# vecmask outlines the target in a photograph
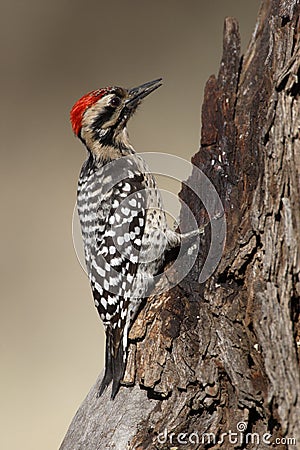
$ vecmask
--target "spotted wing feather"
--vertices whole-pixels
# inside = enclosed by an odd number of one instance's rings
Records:
[[[113,390],[117,391],[119,383],[123,375],[126,358],[125,349],[122,344],[123,332],[127,333],[126,324],[128,324],[129,305],[135,276],[137,272],[139,259],[139,252],[141,248],[145,224],[146,204],[144,185],[144,179],[142,175],[137,175],[131,178],[126,178],[113,187],[110,197],[110,210],[105,206],[105,216],[101,205],[98,209],[99,223],[95,244],[95,248],[91,249],[90,279],[95,303],[100,316],[106,328],[106,372],[100,390],[100,395],[110,381],[114,379]]]

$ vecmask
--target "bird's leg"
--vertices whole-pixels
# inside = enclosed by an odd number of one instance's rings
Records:
[[[205,230],[205,229],[209,223],[207,223],[195,230],[193,230],[189,232],[181,234],[169,229],[166,231],[166,235],[169,249],[175,248],[186,242],[203,234],[204,234]]]
[[[181,242],[183,242],[195,237],[200,236],[198,235],[204,234],[207,224],[205,224],[197,229],[186,233],[180,234],[179,235],[181,239]]]

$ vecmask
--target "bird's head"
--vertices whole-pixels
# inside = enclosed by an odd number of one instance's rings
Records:
[[[120,87],[108,87],[93,91],[85,95],[76,102],[71,111],[70,116],[72,127],[74,132],[84,143],[90,152],[103,159],[110,159],[113,153],[114,157],[121,156],[132,149],[129,143],[126,127],[128,121],[135,111],[141,100],[162,85],[161,78],[128,90]]]

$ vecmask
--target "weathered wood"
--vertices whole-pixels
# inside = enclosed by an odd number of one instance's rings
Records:
[[[132,341],[125,379],[132,387],[123,387],[113,402],[109,401],[109,392],[99,399],[95,397],[97,382],[75,416],[60,449],[65,450],[186,448],[197,449],[207,448],[200,439],[208,439],[206,433],[213,433],[217,442],[223,433],[238,433],[238,444],[229,441],[229,436],[224,436],[224,443],[210,443],[209,448],[231,449],[236,447],[250,449],[267,449],[276,438],[282,441],[275,448],[298,448],[300,444],[300,378],[299,374],[300,314],[300,251],[300,150],[299,135],[300,113],[300,68],[299,1],[264,0],[260,10],[254,34],[244,57],[240,57],[240,42],[237,22],[231,18],[225,19],[223,54],[218,78],[211,76],[206,85],[202,115],[201,147],[192,162],[212,180],[224,205],[227,223],[227,237],[223,257],[215,273],[203,285],[198,283],[199,273],[207,254],[210,243],[210,233],[206,231],[195,266],[180,284],[166,293],[149,298],[129,334]],[[190,206],[200,225],[208,220],[201,201],[184,185],[179,197]],[[189,229],[188,218],[181,214],[182,228]],[[255,433],[253,442],[246,442],[246,433]],[[246,430],[236,430],[239,422],[245,423]],[[186,433],[179,438],[187,444],[178,444],[179,433]],[[161,432],[168,432],[165,445]]]

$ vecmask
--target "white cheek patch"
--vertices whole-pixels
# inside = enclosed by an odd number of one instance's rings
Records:
[[[101,114],[105,113],[105,108],[109,105],[111,100],[114,96],[114,94],[108,94],[99,100],[93,105],[86,110],[83,116],[82,124],[85,129],[89,130],[90,126],[97,118]],[[110,126],[114,125],[118,118],[119,114],[119,110],[117,107],[109,121],[105,122],[104,127],[102,127],[103,132],[107,132],[107,130]]]

